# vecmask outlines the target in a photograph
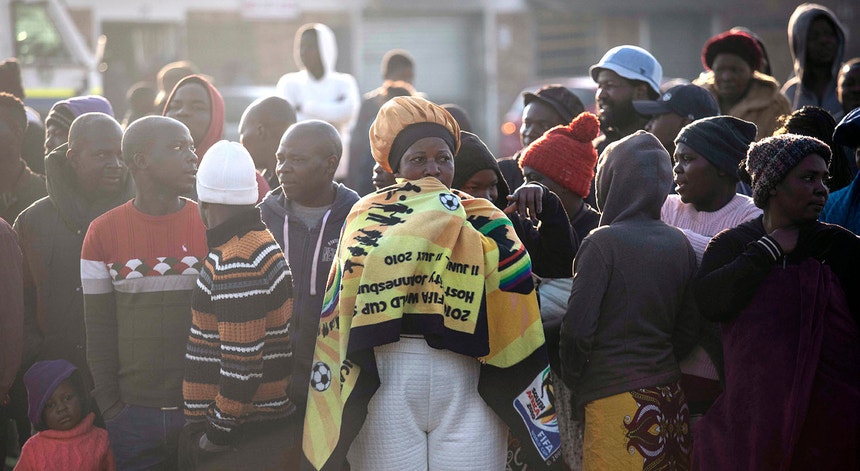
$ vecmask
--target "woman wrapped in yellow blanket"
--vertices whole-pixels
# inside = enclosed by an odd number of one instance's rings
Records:
[[[486,200],[475,199],[451,189],[460,127],[446,110],[420,97],[397,97],[383,106],[369,132],[374,160],[397,177],[397,183],[360,199],[347,217],[325,295],[310,381],[303,440],[303,465],[318,469],[341,469],[348,458],[352,470],[415,469],[503,470],[505,466],[507,429],[526,444],[527,459],[536,469],[560,469],[560,442],[539,311],[534,292],[529,257],[506,216]]]

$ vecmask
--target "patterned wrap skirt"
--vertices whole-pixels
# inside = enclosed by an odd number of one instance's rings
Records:
[[[583,445],[583,470],[688,470],[690,465],[691,440],[689,426],[690,414],[684,393],[678,381],[667,385],[643,388],[592,401],[585,406],[585,427]]]

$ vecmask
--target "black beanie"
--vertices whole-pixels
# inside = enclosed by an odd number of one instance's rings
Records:
[[[675,140],[675,144],[684,143],[706,159],[720,171],[725,173],[734,179],[738,179],[738,169],[740,162],[744,160],[750,144],[755,140],[757,128],[754,123],[733,117],[724,115],[722,116],[710,117],[697,120],[682,128]]]
[[[510,193],[509,188],[499,168],[497,161],[483,141],[477,135],[464,131],[460,131],[460,147],[455,160],[455,167],[452,188],[459,189],[476,173],[482,170],[491,169],[496,173],[498,180],[497,187],[498,195],[497,200],[492,202],[499,208],[504,208],[507,203],[506,196]]]

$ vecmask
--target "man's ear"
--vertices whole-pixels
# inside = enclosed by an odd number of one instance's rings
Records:
[[[144,169],[148,168],[148,158],[145,154],[140,152],[136,152],[132,158],[132,163],[136,168],[140,169]]]
[[[78,165],[77,154],[76,150],[75,152],[71,147],[69,147],[66,154],[66,158],[69,164],[72,169],[77,169]]]
[[[647,84],[643,83],[638,83],[635,88],[634,95],[634,100],[648,100],[648,92],[649,88]]]
[[[339,159],[336,155],[332,154],[326,158],[326,170],[332,174],[330,175],[334,175],[339,165]]]

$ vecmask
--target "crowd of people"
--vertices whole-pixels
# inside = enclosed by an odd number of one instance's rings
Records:
[[[701,75],[686,83],[666,82],[657,56],[634,44],[612,47],[588,70],[597,85],[595,115],[567,88],[551,83],[523,96],[521,149],[512,156],[494,156],[457,104],[438,104],[414,87],[415,61],[407,50],[393,49],[382,60],[383,85],[361,96],[355,78],[334,69],[338,45],[331,29],[316,22],[296,31],[296,71],[279,79],[276,96],[260,97],[244,111],[237,143],[224,140],[225,107],[216,81],[187,60],[165,65],[154,89],[137,84],[128,92],[129,112],[119,121],[103,96],[80,96],[57,102],[43,120],[24,104],[19,66],[12,57],[0,67],[0,458],[20,470],[255,469],[381,470],[860,469],[860,290],[860,59],[844,60],[846,29],[826,6],[799,5],[787,27],[795,73],[783,86],[772,74],[764,44],[754,32],[740,26],[711,37],[703,46]]]

